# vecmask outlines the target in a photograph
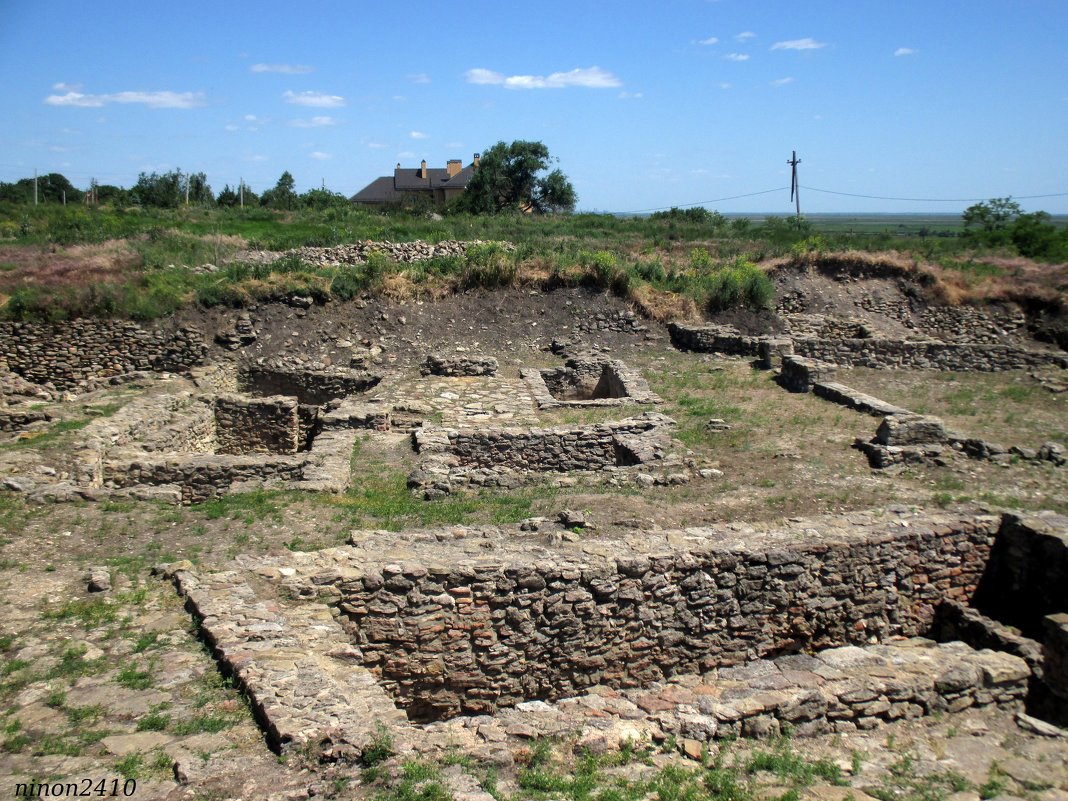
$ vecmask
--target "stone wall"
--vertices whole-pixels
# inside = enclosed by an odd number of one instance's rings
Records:
[[[1042,640],[1043,616],[1068,612],[1068,528],[1064,518],[1052,517],[1044,519],[1007,514],[996,548],[991,557],[989,569],[977,594],[975,606],[989,616],[1017,628],[1027,636]]]
[[[0,362],[5,362],[10,370],[35,383],[52,385],[63,390],[92,386],[104,379],[137,371],[182,371],[203,363],[207,349],[201,333],[192,327],[174,330],[146,329],[130,321],[83,319],[64,323],[50,324],[18,322],[0,322]]]
[[[1052,365],[1068,368],[1068,356],[1050,351],[1031,350],[1005,345],[982,343],[960,343],[862,338],[793,338],[793,348],[796,355],[844,367],[866,367],[880,369],[932,369],[936,370],[994,372]],[[762,338],[742,335],[734,327],[714,325],[691,326],[671,322],[668,327],[672,342],[678,349],[746,356],[758,356]]]
[[[794,355],[782,357],[781,371],[779,377],[779,383],[790,392],[804,393],[811,392],[815,383],[827,381],[834,377],[835,371],[834,367],[816,360]]]
[[[563,367],[545,369],[523,368],[520,372],[521,377],[526,381],[539,408],[547,409],[563,406],[614,406],[638,403],[662,403],[661,399],[653,392],[640,372],[630,367],[620,360],[611,360],[595,355],[569,357]]]
[[[643,459],[632,445],[632,439],[674,423],[661,415],[648,414],[635,418],[587,426],[534,429],[510,429],[444,430],[448,445],[442,444],[457,467],[534,472],[596,471],[609,467],[639,464]],[[430,443],[435,430],[415,432],[420,451],[435,449]]]
[[[150,486],[171,485],[182,488],[181,502],[185,504],[203,502],[230,492],[235,484],[250,483],[258,484],[267,481],[299,482],[309,460],[302,455],[284,456],[187,455],[183,454],[129,460],[121,459],[103,463],[103,480],[106,487],[123,488],[144,485]]]
[[[377,385],[381,379],[381,375],[355,370],[339,368],[324,370],[313,370],[294,367],[249,365],[241,368],[238,375],[238,383],[240,391],[263,396],[285,395],[296,396],[303,404],[325,404],[329,401],[363,393]]]
[[[525,700],[563,697],[595,685],[627,687],[773,655],[926,632],[937,605],[944,599],[968,600],[980,579],[999,523],[997,517],[911,519],[907,527],[877,526],[840,540],[818,536],[771,543],[758,537],[751,546],[744,538],[706,539],[695,529],[674,548],[654,547],[648,555],[617,543],[606,557],[576,560],[545,553],[532,560],[388,564],[339,581],[339,607],[348,618],[352,635],[364,659],[414,717],[435,717],[462,712],[485,712]]]
[[[264,398],[249,398],[245,396],[225,394],[216,397],[214,403],[214,415],[216,431],[216,452],[222,454],[248,454],[259,453],[292,454],[299,450],[302,442],[300,434],[301,429],[297,398],[289,396],[275,396]]]
[[[667,325],[672,344],[679,349],[697,352],[720,353],[728,355],[759,356],[759,342],[761,338],[743,335],[731,326],[712,325],[692,326],[672,322]]]
[[[1005,345],[876,339],[794,339],[794,345],[796,354],[842,366],[884,369],[930,369],[948,371],[994,372],[1052,365],[1068,368],[1068,357],[1050,352],[1034,351]]]

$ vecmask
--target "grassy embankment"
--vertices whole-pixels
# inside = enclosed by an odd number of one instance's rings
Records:
[[[1068,266],[1039,264],[1004,253],[974,252],[951,229],[917,237],[927,226],[876,231],[863,224],[846,232],[836,219],[798,225],[786,218],[768,218],[760,224],[721,218],[702,223],[681,219],[622,218],[590,214],[556,218],[448,216],[434,221],[425,215],[385,214],[354,208],[293,212],[197,208],[162,210],[0,205],[0,315],[8,319],[58,320],[89,316],[152,320],[189,306],[241,306],[305,295],[320,303],[368,294],[441,296],[452,292],[510,285],[552,286],[593,285],[629,300],[652,318],[694,317],[739,305],[762,309],[773,302],[774,289],[765,274],[779,265],[883,264],[920,279],[937,299],[949,302],[1016,300],[1058,306],[1068,288]],[[448,256],[407,265],[374,256],[366,264],[320,267],[290,256],[265,266],[241,260],[243,250],[285,251],[304,246],[328,246],[365,240],[482,240],[512,242],[514,251],[491,244],[472,249],[466,257]],[[217,265],[215,272],[196,269],[206,264]]]

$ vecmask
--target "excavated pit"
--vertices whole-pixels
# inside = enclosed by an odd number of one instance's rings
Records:
[[[1017,592],[1000,578],[1020,560],[1047,559],[1046,539],[1068,542],[1068,519],[1055,515],[914,514],[856,513],[843,517],[792,521],[770,529],[737,524],[545,545],[543,535],[524,534],[516,527],[439,529],[398,533],[384,542],[381,532],[354,532],[351,546],[250,562],[239,573],[177,577],[217,653],[255,699],[276,742],[286,744],[320,728],[341,726],[350,742],[366,739],[373,719],[420,722],[533,709],[526,701],[556,702],[607,687],[628,695],[660,725],[687,737],[695,715],[671,700],[680,687],[706,687],[712,704],[701,707],[702,738],[775,732],[787,724],[806,734],[871,728],[887,721],[992,704],[1020,709],[1038,671],[1054,707],[1067,701],[1065,638],[1048,637],[1037,660],[1009,649],[925,639],[937,635],[943,606],[972,610],[981,584],[998,594]],[[1050,586],[1054,607],[1065,608],[1063,587]],[[303,683],[320,702],[306,703]]]
[[[640,373],[618,360],[607,360],[602,357],[573,357],[568,359],[564,367],[540,369],[526,368],[521,371],[521,376],[526,380],[539,407],[545,409],[563,406],[614,406],[628,404],[661,403],[661,399],[653,393]]]
[[[236,386],[240,392],[261,397],[283,395],[296,397],[301,404],[321,405],[364,393],[373,388],[381,381],[382,375],[363,371],[338,368],[323,370],[257,365],[244,365],[237,371]]]

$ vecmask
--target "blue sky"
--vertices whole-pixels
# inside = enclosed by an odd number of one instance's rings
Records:
[[[782,2],[751,0],[619,0],[524,3],[480,2],[274,2],[0,0],[0,181],[55,171],[86,187],[91,179],[130,187],[140,171],[204,171],[215,191],[242,178],[257,192],[273,186],[284,169],[294,174],[299,191],[322,184],[349,195],[401,163],[441,166],[451,157],[465,160],[499,140],[543,140],[576,187],[581,210],[632,211],[690,204],[789,186],[789,153],[799,152],[803,211],[959,211],[969,204],[867,199],[818,191],[910,198],[980,198],[1068,193],[1068,3],[1063,0]],[[787,190],[710,204],[723,212],[791,212]],[[1025,208],[1068,214],[1068,195],[1020,201]]]

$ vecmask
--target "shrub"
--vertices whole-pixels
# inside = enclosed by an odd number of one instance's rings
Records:
[[[494,288],[510,286],[515,283],[517,276],[517,268],[513,255],[498,243],[486,243],[468,247],[466,254],[468,263],[461,282],[464,287],[471,288],[475,287]]]
[[[733,265],[716,270],[707,280],[708,293],[705,304],[708,311],[715,312],[743,306],[756,310],[769,308],[774,297],[774,286],[768,276],[753,263],[742,260]]]

